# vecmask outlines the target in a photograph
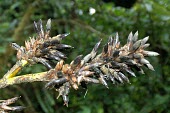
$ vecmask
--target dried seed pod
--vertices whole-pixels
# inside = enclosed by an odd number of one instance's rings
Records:
[[[83,80],[88,83],[95,83],[96,84],[100,83],[99,80],[92,78],[88,77],[84,77],[84,79]]]
[[[107,54],[108,50],[108,44],[105,44],[103,50],[103,52],[101,53]]]
[[[130,59],[130,56],[120,56],[119,58],[121,62],[124,62]]]
[[[79,85],[83,86],[84,83],[86,88],[87,83],[95,83],[105,85],[108,89],[108,81],[110,81],[114,84],[118,84],[129,83],[129,76],[126,76],[126,72],[132,76],[136,76],[132,69],[135,69],[143,73],[142,66],[147,66],[149,69],[154,70],[153,66],[150,63],[146,58],[147,57],[160,55],[158,53],[144,50],[150,45],[147,42],[150,37],[146,37],[142,39],[138,40],[138,30],[133,36],[132,31],[128,37],[127,42],[124,46],[120,47],[119,36],[117,32],[114,39],[110,36],[106,44],[105,44],[101,53],[97,54],[101,41],[97,42],[91,52],[84,57],[81,55],[77,56],[70,64],[64,64],[63,59],[67,58],[63,51],[66,49],[70,49],[74,47],[65,44],[61,44],[61,40],[63,40],[70,33],[64,34],[60,34],[56,36],[50,37],[51,23],[51,19],[48,19],[46,26],[46,32],[42,25],[42,19],[38,23],[34,22],[34,26],[38,36],[30,38],[29,41],[25,41],[25,47],[17,45],[16,43],[11,44],[13,48],[17,50],[17,57],[20,61],[21,59],[27,60],[31,64],[40,63],[44,65],[50,69],[46,76],[53,76],[56,78],[51,80],[46,84],[45,88],[55,88],[59,92],[59,96],[63,96],[64,104],[68,107],[69,97],[68,99],[69,90],[72,88],[76,90],[79,88]],[[54,62],[56,64],[55,69],[53,66]]]
[[[136,65],[138,63],[134,60],[128,59],[130,60],[126,60],[125,63],[125,64],[132,65]]]
[[[97,52],[98,49],[102,40],[101,40],[97,43],[96,44],[93,49],[91,53],[91,59],[92,59],[96,56]]]
[[[94,74],[94,72],[90,71],[83,71],[79,72],[80,77],[81,76],[85,76],[83,77],[89,76]]]
[[[48,19],[46,26],[46,32],[49,32],[51,29],[51,19]]]
[[[80,71],[82,71],[89,70],[93,68],[98,67],[103,64],[101,63],[92,63],[94,64],[89,64],[81,68]]]
[[[138,37],[138,32],[137,30],[133,37],[133,43],[137,41]]]
[[[49,51],[49,54],[57,56],[62,59],[67,58],[66,55],[59,51],[55,50],[51,51]]]
[[[125,76],[122,72],[118,72],[118,74],[121,78],[122,80],[128,83],[129,83],[129,81],[128,77]]]
[[[108,44],[112,46],[113,46],[113,39],[111,35],[108,39]]]
[[[17,111],[15,112],[20,111],[21,111],[26,107],[21,106],[17,106],[13,107],[5,106],[6,105],[2,106],[3,107],[1,109],[5,109],[2,111]],[[4,113],[6,112],[1,112]],[[1,111],[2,110],[0,110],[0,111]]]
[[[141,45],[143,45],[148,41],[149,37],[150,36],[143,38],[141,42]]]
[[[133,56],[134,58],[139,59],[143,57],[143,54],[139,53],[134,53]]]
[[[11,47],[16,50],[17,50],[17,51],[21,49],[21,48],[18,44],[14,43],[11,43]]]
[[[155,71],[153,66],[149,63],[150,64],[146,64],[149,69],[153,71]]]
[[[78,76],[77,79],[77,84],[80,85],[84,78],[84,76]]]
[[[140,63],[145,64],[149,64],[151,63],[147,60],[143,58],[141,60],[140,58]]]
[[[150,46],[150,44],[145,44],[140,47],[144,49]]]
[[[41,37],[44,38],[44,30],[42,24],[42,20],[40,18],[39,23],[40,29]]]
[[[159,53],[143,50],[150,44],[146,44],[148,37],[138,40],[138,30],[133,37],[132,31],[129,35],[127,42],[127,44],[122,47],[119,47],[119,37],[117,32],[116,35],[113,40],[112,37],[109,37],[108,41],[103,48],[102,52],[98,54],[97,55],[97,51],[101,42],[101,40],[97,43],[96,44],[90,53],[88,54],[83,58],[82,55],[77,56],[70,64],[64,64],[63,61],[58,62],[54,70],[54,73],[49,73],[47,74],[52,74],[57,73],[57,79],[55,80],[51,80],[46,87],[49,85],[49,87],[60,86],[56,88],[58,92],[59,90],[59,95],[62,95],[64,102],[65,105],[68,105],[68,101],[69,101],[67,92],[69,88],[72,88],[76,90],[79,88],[78,86],[85,84],[85,88],[88,83],[103,84],[107,89],[108,87],[108,81],[110,81],[114,84],[119,84],[130,83],[128,76],[126,76],[126,74],[130,74],[132,76],[136,77],[135,72],[134,74],[133,69],[135,69],[140,72],[143,73],[142,66],[144,65],[148,67],[149,69],[154,70],[153,66],[152,66],[148,60],[146,60],[146,56],[157,56],[158,54]],[[62,78],[64,78],[68,81],[65,81],[60,84],[59,84]],[[65,84],[68,83],[67,89],[65,89]],[[59,45],[62,49],[63,46]],[[59,55],[57,55],[61,57],[63,56]],[[55,52],[50,52],[53,53]]]
[[[76,57],[70,64],[72,69],[73,69],[78,66],[81,62],[82,58],[83,55],[80,55]]]
[[[130,33],[127,40],[127,44],[133,43],[132,42],[133,35],[131,31]]]
[[[105,74],[107,75],[109,74],[109,67],[108,68],[105,65],[101,66],[100,70],[98,69],[98,73],[101,73],[101,71]],[[102,70],[100,71],[100,70]]]
[[[62,60],[59,62],[58,62],[55,68],[55,69],[57,72],[62,70],[63,64],[64,66],[64,61]]]
[[[159,53],[151,51],[143,51],[143,54],[147,56],[158,56],[159,54]]]
[[[64,105],[66,105],[68,107],[69,98],[68,95],[70,91],[70,87],[68,82],[67,81],[64,85],[64,89],[62,95],[64,103]]]
[[[39,58],[33,57],[32,60],[36,62],[42,63],[46,68],[47,66],[47,69],[52,69],[53,68],[49,62],[47,62],[49,61],[43,58]]]
[[[34,28],[37,34],[39,35],[39,32],[41,31],[39,31],[37,23],[34,21]]]
[[[51,19],[48,20],[46,26],[46,30],[44,33],[44,29],[42,24],[42,20],[40,19],[38,23],[34,22],[34,27],[37,34],[36,38],[32,37],[30,37],[29,41],[25,41],[25,47],[20,46],[15,43],[12,43],[11,46],[15,49],[17,50],[17,57],[19,60],[23,59],[28,61],[30,64],[41,63],[47,67],[49,69],[53,68],[48,62],[56,63],[54,62],[59,60],[67,58],[65,54],[63,52],[66,49],[71,49],[72,47],[72,46],[64,44],[61,44],[61,40],[68,35],[69,35],[69,33],[65,34],[60,34],[51,38],[49,35],[51,27]],[[61,51],[62,49],[62,52],[59,52]]]
[[[117,43],[118,45],[119,39],[118,33],[117,32],[113,42],[114,43],[114,47],[116,47]]]
[[[72,79],[71,77],[69,80],[69,82],[74,89],[77,90],[78,88],[78,86]]]
[[[26,107],[21,106],[17,106],[13,107],[7,106],[14,103],[21,97],[15,97],[10,99],[4,100],[0,100],[0,110],[2,113],[6,113],[6,111],[21,111]]]
[[[59,44],[53,47],[55,50],[55,48],[58,49],[63,49],[61,50],[66,49],[74,48],[72,46],[64,44]]]
[[[52,54],[47,54],[49,55],[45,56],[47,59],[56,60],[56,61],[60,61],[62,59],[60,57]]]
[[[52,80],[45,85],[45,88],[52,88],[56,85],[60,86],[61,85],[65,83],[66,81],[67,83],[67,79],[63,77],[64,78],[54,79]]]
[[[135,77],[136,77],[135,73],[129,69],[125,68],[124,70],[130,74],[131,75]]]
[[[106,81],[104,77],[105,76],[100,73],[99,81],[107,88],[109,88]]]
[[[66,105],[68,107],[69,98],[68,95],[62,95],[64,103],[64,105]]]
[[[113,74],[114,79],[119,83],[123,83],[123,80],[119,77],[118,72],[114,71]]]
[[[116,84],[116,82],[113,76],[110,74],[109,77],[112,82],[112,84]]]
[[[141,44],[141,40],[139,40],[133,44],[132,48],[130,48],[130,51],[135,51],[139,48]]]
[[[90,59],[92,59],[96,56],[97,52],[98,49],[102,40],[101,40],[97,43],[96,44],[90,54],[87,54],[83,59],[83,63],[87,63]]]

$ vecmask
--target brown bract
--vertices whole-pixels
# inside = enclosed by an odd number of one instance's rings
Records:
[[[38,23],[34,22],[34,26],[37,34],[36,38],[30,36],[30,40],[25,41],[25,46],[20,46],[15,43],[12,43],[12,47],[17,50],[17,56],[18,60],[14,66],[6,73],[0,81],[0,88],[6,87],[10,85],[18,84],[26,82],[33,82],[38,81],[49,82],[44,86],[51,89],[54,88],[59,94],[57,98],[62,96],[64,103],[64,105],[68,106],[69,98],[69,93],[71,88],[77,90],[81,87],[87,90],[87,84],[101,84],[108,88],[109,88],[108,82],[115,85],[119,84],[130,83],[129,78],[131,76],[136,77],[136,74],[134,73],[134,69],[144,74],[143,67],[145,66],[154,72],[154,68],[146,58],[152,56],[156,56],[160,55],[156,52],[144,50],[151,45],[147,43],[149,36],[138,40],[138,31],[133,36],[132,32],[128,35],[127,43],[123,46],[120,45],[119,37],[117,32],[114,38],[110,36],[107,42],[103,47],[102,51],[98,53],[98,49],[100,45],[102,40],[96,43],[96,44],[90,53],[84,56],[82,55],[77,56],[70,64],[64,63],[64,61],[67,57],[63,52],[64,50],[73,48],[72,46],[61,43],[61,40],[69,34],[62,34],[52,37],[50,35],[51,24],[51,20],[49,19],[46,25],[46,30],[43,29],[42,23],[41,19]],[[49,70],[45,72],[36,73],[17,76],[16,75],[22,68],[28,64],[35,64],[40,63],[46,66]],[[9,107],[8,105],[15,102],[18,98],[18,97],[7,100],[0,101],[0,111],[5,112],[9,110],[22,110],[24,107]]]
[[[67,58],[65,54],[61,52],[63,50],[72,48],[72,46],[64,44],[61,44],[61,40],[66,37],[70,33],[64,34],[60,34],[56,36],[52,37],[50,37],[51,21],[51,19],[50,18],[47,22],[46,26],[46,30],[43,29],[42,23],[41,19],[38,23],[34,22],[34,25],[37,35],[36,37],[29,37],[31,38],[27,41],[25,41],[25,47],[17,45],[16,43],[12,43],[12,47],[17,50],[17,58],[20,60],[25,60],[29,62],[30,64],[41,63],[47,67],[47,68],[51,69],[53,68],[52,64],[55,64],[55,61],[59,61],[62,59],[63,59]]]
[[[9,111],[20,111],[24,109],[26,107],[20,106],[10,107],[9,105],[14,103],[21,97],[15,97],[10,99],[4,100],[0,100],[0,112],[3,113],[7,113]]]

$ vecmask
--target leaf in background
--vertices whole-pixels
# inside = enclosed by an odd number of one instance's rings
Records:
[[[79,112],[77,113],[91,113],[91,111],[90,107],[86,106],[81,106],[81,109],[83,109]]]
[[[4,47],[0,47],[0,54],[2,54],[6,52],[6,48]]]
[[[166,95],[162,96],[157,94],[156,96],[155,94],[155,96],[152,100],[148,101],[148,103],[144,106],[143,107],[140,111],[140,113],[148,113],[152,111],[157,110],[157,112],[163,112],[164,109],[161,109],[163,105],[164,104],[168,104],[170,97],[169,95]]]

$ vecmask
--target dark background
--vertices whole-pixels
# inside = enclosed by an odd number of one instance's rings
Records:
[[[43,20],[44,25],[50,17],[52,20],[52,24],[51,37],[61,33],[71,33],[63,42],[76,47],[69,54],[69,58],[66,62],[68,63],[78,55],[83,54],[84,55],[91,51],[95,43],[101,39],[103,39],[102,45],[106,42],[109,36],[118,32],[120,36],[121,44],[124,45],[128,35],[132,31],[134,34],[138,29],[139,33],[139,38],[143,38],[150,35],[149,43],[151,44],[149,49],[160,53],[160,56],[148,58],[149,60],[155,68],[154,72],[144,68],[145,72],[145,75],[137,74],[136,78],[130,78],[131,84],[126,84],[119,86],[109,85],[109,90],[103,86],[99,85],[89,85],[88,92],[84,99],[85,90],[81,90],[75,91],[71,89],[69,107],[63,106],[62,98],[56,99],[58,93],[53,90],[47,90],[43,87],[45,83],[36,82],[38,83],[27,83],[11,86],[0,90],[0,99],[5,99],[20,95],[23,97],[15,105],[22,105],[27,107],[24,111],[24,113],[59,113],[63,112],[78,113],[125,113],[165,113],[169,112],[170,104],[170,53],[170,8],[170,0],[91,0],[71,0],[73,1],[65,0],[34,0],[24,0],[20,1],[14,0],[5,1],[1,0],[0,3],[0,76],[2,77],[16,62],[15,51],[8,45],[12,42],[16,42],[21,45],[31,36],[35,36],[33,25],[33,21]],[[31,73],[45,71],[47,70],[41,65],[37,64],[38,65],[24,68],[21,74]],[[89,14],[89,8],[94,8],[96,12],[93,15]]]

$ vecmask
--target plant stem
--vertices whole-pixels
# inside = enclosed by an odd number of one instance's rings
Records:
[[[0,88],[4,88],[10,85],[18,84],[28,82],[43,81],[49,81],[53,79],[57,79],[58,78],[54,75],[56,74],[47,74],[50,72],[39,72],[41,73],[28,74],[14,77],[8,78],[4,78],[0,79]]]
[[[18,61],[17,61],[15,65],[3,76],[3,79],[7,79],[13,77],[24,67],[28,64],[28,61],[24,60],[20,60]]]

